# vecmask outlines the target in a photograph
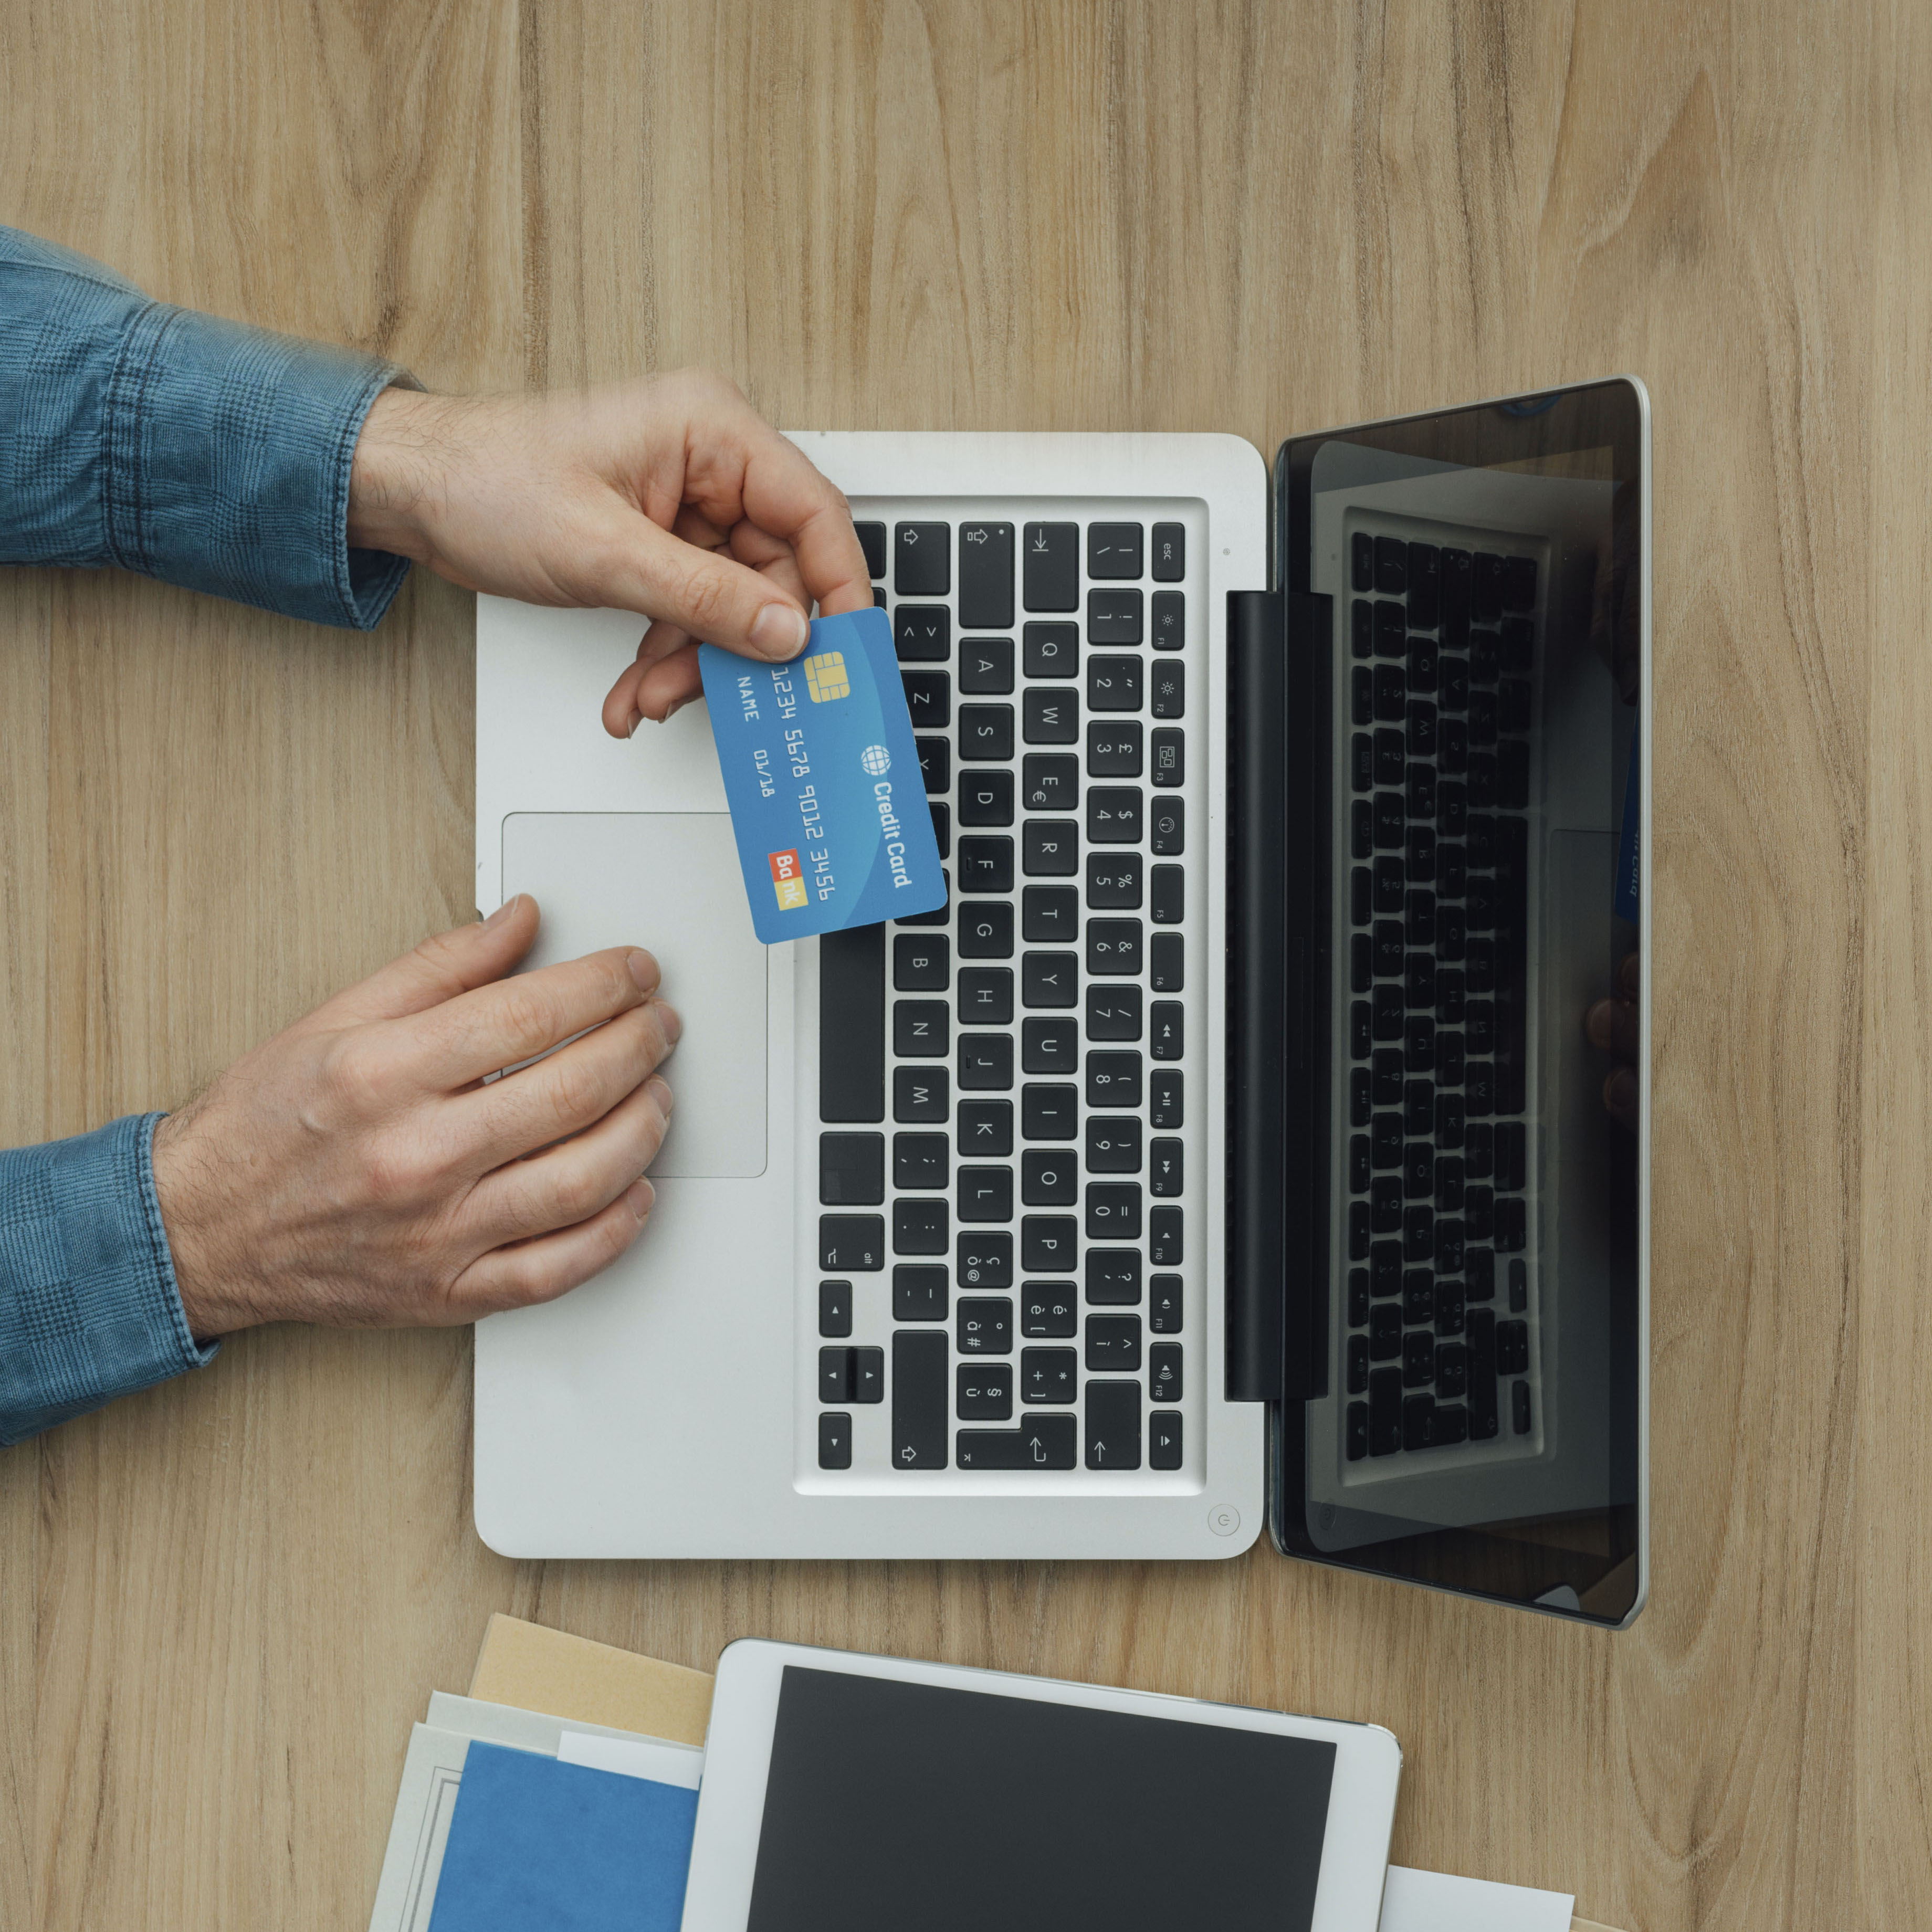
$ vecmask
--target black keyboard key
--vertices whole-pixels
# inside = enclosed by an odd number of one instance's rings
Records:
[[[1077,675],[1079,666],[1079,639],[1077,624],[1030,622],[1023,627],[1022,653],[1024,672],[1029,678],[1071,678]]]
[[[1466,1184],[1463,1216],[1468,1238],[1487,1244],[1493,1241],[1495,1227],[1495,1198],[1492,1189],[1486,1186]]]
[[[892,1307],[894,1322],[945,1322],[949,1314],[948,1270],[943,1264],[902,1263],[894,1265],[892,1274]]]
[[[1012,1304],[1010,1300],[998,1298],[964,1299],[959,1301],[956,1330],[957,1346],[962,1354],[1005,1356],[1011,1352],[1012,1343]]]
[[[1078,758],[1066,754],[1028,754],[1022,761],[1022,788],[1027,808],[1033,812],[1070,812],[1077,807],[1080,796],[1080,778]]]
[[[1140,1318],[1130,1315],[1098,1315],[1087,1317],[1084,1337],[1084,1361],[1087,1371],[1095,1373],[1136,1373],[1142,1366],[1142,1333]]]
[[[1159,652],[1182,650],[1185,643],[1185,598],[1184,592],[1170,590],[1154,592],[1150,602],[1150,640],[1153,649]]]
[[[1405,1096],[1402,1057],[1397,1049],[1382,1049],[1375,1052],[1372,1063],[1372,1102],[1376,1108],[1390,1108],[1401,1106]]]
[[[1086,1294],[1089,1302],[1102,1306],[1138,1305],[1142,1299],[1142,1256],[1138,1250],[1090,1248],[1087,1252],[1084,1267]]]
[[[1372,910],[1376,916],[1400,915],[1405,911],[1406,887],[1402,860],[1394,857],[1379,857],[1375,862],[1372,876]]]
[[[1184,1192],[1184,1143],[1178,1138],[1160,1138],[1153,1141],[1149,1154],[1148,1192],[1155,1198],[1175,1198]]]
[[[1149,1467],[1157,1471],[1180,1470],[1183,1462],[1183,1416],[1174,1409],[1167,1408],[1154,1411],[1149,1415],[1148,1426],[1148,1457]],[[1162,1400],[1178,1400],[1178,1393],[1174,1397],[1160,1397]],[[1174,1370],[1178,1385],[1178,1364]]]
[[[894,534],[895,592],[900,597],[945,596],[950,592],[950,526],[944,522],[909,522],[896,524]]]
[[[1088,593],[1087,635],[1089,645],[1139,646],[1144,641],[1144,608],[1142,592],[1138,590],[1093,590]]]
[[[1516,1376],[1527,1373],[1529,1364],[1527,1324],[1520,1319],[1500,1322],[1496,1329],[1496,1370],[1499,1376]]]
[[[1369,1252],[1371,1214],[1369,1203],[1355,1200],[1349,1204],[1348,1228],[1348,1253],[1351,1261],[1366,1260]]]
[[[1372,1456],[1382,1456],[1397,1452],[1402,1446],[1402,1384],[1400,1370],[1386,1369],[1372,1372],[1370,1380],[1369,1450]]]
[[[1156,1130],[1170,1131],[1179,1130],[1184,1124],[1184,1075],[1176,1068],[1156,1068],[1152,1071],[1148,1081],[1150,1120]]]
[[[1433,1064],[1435,1028],[1432,1020],[1425,1015],[1408,1015],[1402,1028],[1405,1065],[1408,1072],[1419,1074],[1427,1071]]]
[[[885,954],[884,926],[876,925],[823,934],[820,940],[820,1112],[821,1118],[830,1122],[875,1123],[884,1118],[885,1049]]]
[[[1358,1401],[1348,1403],[1346,1411],[1346,1454],[1350,1461],[1364,1460],[1368,1453],[1369,1424],[1369,1406],[1365,1402]]]
[[[1468,764],[1467,723],[1464,718],[1438,716],[1438,748],[1437,761],[1440,771],[1445,775],[1461,775],[1467,770]]]
[[[1534,626],[1529,620],[1520,616],[1505,616],[1499,627],[1498,659],[1500,671],[1514,676],[1528,677],[1532,669],[1534,651]]]
[[[1406,720],[1408,700],[1405,670],[1400,664],[1377,663],[1373,670],[1373,715],[1377,722],[1400,724]],[[915,723],[921,722],[915,713]]]
[[[1181,935],[1172,932],[1154,934],[1149,946],[1149,986],[1156,993],[1177,993],[1184,990],[1185,964],[1185,943]]]
[[[1366,1334],[1353,1334],[1346,1339],[1346,1386],[1348,1394],[1358,1395],[1366,1393],[1369,1370],[1368,1340]]]
[[[1504,733],[1526,733],[1531,728],[1532,686],[1525,680],[1505,678],[1499,689],[1497,706],[1497,728]],[[1523,747],[1526,758],[1527,748]]]
[[[1136,1469],[1142,1464],[1141,1388],[1138,1381],[1092,1381],[1085,1388],[1085,1464],[1090,1470]]]
[[[1078,1132],[1078,1091],[1073,1086],[1046,1084],[1027,1084],[1022,1090],[1022,1118],[1023,1134],[1029,1141],[1071,1141]]]
[[[1432,953],[1413,950],[1407,955],[1404,988],[1406,1003],[1411,1008],[1433,1009],[1436,1001],[1436,963]]]
[[[1501,608],[1506,610],[1526,611],[1534,608],[1536,595],[1537,564],[1533,558],[1513,556],[1504,559],[1502,568],[1498,600]]]
[[[1087,566],[1088,576],[1094,580],[1138,580],[1143,574],[1144,529],[1138,522],[1096,522],[1088,525],[1087,537]]]
[[[956,1129],[962,1158],[1005,1158],[1011,1154],[1013,1140],[1013,1109],[1011,1100],[980,1099],[959,1102]]]
[[[1461,1342],[1449,1342],[1439,1344],[1436,1349],[1435,1381],[1438,1395],[1445,1400],[1455,1400],[1466,1392],[1468,1372],[1467,1349]]]
[[[1523,811],[1528,805],[1530,746],[1527,742],[1519,738],[1502,740],[1497,749],[1496,803],[1506,810]]]
[[[1438,688],[1438,664],[1437,652],[1433,640],[1412,635],[1408,640],[1406,664],[1408,685],[1412,693],[1434,694]]]
[[[1531,1392],[1528,1382],[1519,1381],[1511,1384],[1512,1432],[1519,1436],[1528,1435],[1532,1426]]]
[[[1402,1036],[1404,1006],[1402,986],[1385,983],[1376,986],[1372,998],[1374,1038],[1379,1041],[1399,1039]]]
[[[881,1271],[885,1265],[884,1221],[881,1214],[822,1214],[819,1226],[819,1267],[828,1273],[854,1274]]]
[[[1433,1132],[1433,1086],[1428,1078],[1406,1080],[1402,1092],[1402,1131],[1412,1136],[1424,1136]]]
[[[1399,729],[1378,728],[1372,736],[1374,782],[1378,786],[1385,788],[1402,787],[1406,782],[1408,768],[1405,737]]]
[[[842,1280],[824,1280],[819,1284],[819,1334],[827,1338],[848,1336],[852,1330],[854,1298],[851,1282]]]
[[[884,580],[886,573],[886,531],[884,522],[860,521],[854,526],[866,557],[868,573],[872,580]]]
[[[1185,916],[1185,873],[1182,866],[1158,864],[1151,869],[1148,909],[1154,924],[1166,926],[1180,924]]]
[[[1370,1352],[1372,1361],[1386,1361],[1400,1359],[1402,1346],[1402,1329],[1400,1306],[1394,1302],[1378,1304],[1371,1309],[1369,1330]]]
[[[1000,761],[1010,760],[1014,752],[1014,712],[1010,704],[975,704],[961,706],[956,740],[962,760]]]
[[[1402,1353],[1402,1376],[1406,1387],[1413,1388],[1431,1383],[1434,1372],[1436,1342],[1432,1333],[1412,1331],[1405,1335]]]
[[[929,810],[939,854],[944,859],[950,856],[951,850],[951,830],[950,808],[944,802],[933,800],[929,802]]]
[[[1030,611],[1071,612],[1078,608],[1079,554],[1079,526],[1072,523],[1029,523],[1024,526],[1022,534],[1022,595],[1025,608]]]
[[[1424,1393],[1406,1396],[1402,1403],[1402,1448],[1406,1451],[1417,1451],[1430,1447],[1435,1405],[1433,1396]]]
[[[1438,713],[1435,704],[1426,700],[1412,700],[1407,704],[1406,712],[1406,746],[1408,755],[1414,758],[1430,759],[1436,756]]]
[[[1144,814],[1142,793],[1138,788],[1094,788],[1088,791],[1086,805],[1086,837],[1090,844],[1137,844],[1141,841]],[[1154,850],[1162,856],[1172,856],[1156,842]]]
[[[1078,1331],[1078,1298],[1075,1284],[1070,1281],[1026,1282],[1020,1300],[1022,1334],[1029,1339],[1071,1339]]]
[[[1071,876],[1077,871],[1080,830],[1076,822],[1065,820],[1029,819],[1024,826],[1022,838],[1022,868],[1028,876]]]
[[[1520,1252],[1526,1244],[1526,1203],[1520,1196],[1502,1196],[1495,1200],[1495,1245],[1498,1252],[1513,1254]]]
[[[855,1383],[855,1350],[848,1347],[826,1347],[819,1351],[818,1398],[822,1402],[842,1402],[851,1401]]]
[[[1490,1301],[1495,1297],[1494,1252],[1486,1247],[1472,1247],[1465,1250],[1466,1296],[1471,1301]]]
[[[1030,1008],[1070,1008],[1077,1002],[1078,958],[1072,952],[1029,952],[1022,956],[1022,980],[1023,1004]]]
[[[1137,984],[1096,985],[1088,986],[1084,999],[1086,1036],[1089,1041],[1136,1042],[1141,1039],[1144,1024],[1142,989]]]
[[[930,794],[944,793],[951,784],[950,740],[940,737],[921,736],[914,740],[926,790]]]
[[[1520,1258],[1512,1258],[1508,1264],[1508,1298],[1509,1310],[1513,1314],[1522,1314],[1527,1309],[1527,1274],[1526,1262]]]
[[[1177,661],[1156,659],[1150,672],[1150,709],[1154,718],[1176,722],[1185,715],[1185,664]]]
[[[1138,919],[1090,919],[1086,928],[1086,966],[1090,975],[1138,976],[1143,968],[1144,929]]]
[[[963,1469],[1006,1471],[1024,1469],[1069,1470],[1076,1467],[1077,1444],[1073,1415],[1038,1415],[1016,1430],[958,1430],[956,1440],[957,1466]]]
[[[1011,892],[1015,880],[1015,845],[1010,836],[962,836],[957,860],[962,896]]]
[[[1358,1059],[1364,1058],[1370,1053],[1372,1033],[1372,1012],[1370,1002],[1358,999],[1351,1004],[1349,1027],[1351,1057]]]
[[[962,1420],[1006,1420],[1012,1417],[1014,1397],[1014,1376],[1010,1364],[996,1362],[962,1364],[956,1371],[956,1413]]]
[[[1185,782],[1185,760],[1184,734],[1178,728],[1156,729],[1151,735],[1151,782],[1158,788],[1171,788],[1181,785]]]
[[[1395,790],[1376,793],[1372,802],[1374,846],[1379,850],[1400,849],[1404,842],[1406,822],[1402,795]],[[1357,855],[1366,857],[1369,854],[1364,851]]]
[[[957,1173],[956,1211],[961,1223],[1003,1223],[1011,1220],[1013,1211],[1013,1173],[1010,1166],[962,1166]]]
[[[1467,711],[1470,687],[1468,658],[1461,652],[1444,652],[1438,656],[1438,707],[1443,712],[1460,714]]]
[[[1138,657],[1096,656],[1088,658],[1086,681],[1087,702],[1090,710],[1106,712],[1137,712],[1143,707],[1143,662]]]
[[[923,1256],[944,1253],[949,1238],[949,1206],[944,1198],[902,1197],[892,1202],[892,1243],[896,1256]]]
[[[1374,640],[1376,656],[1384,658],[1406,658],[1407,634],[1406,614],[1402,604],[1392,602],[1381,602],[1374,605]]]
[[[843,1413],[824,1413],[818,1418],[818,1466],[823,1470],[845,1470],[851,1468],[851,1417]]]
[[[1352,588],[1357,592],[1369,592],[1375,587],[1373,538],[1367,532],[1357,532],[1352,534],[1351,545],[1352,569]]]
[[[1148,1040],[1150,1055],[1155,1061],[1173,1061],[1182,1058],[1184,1051],[1184,1008],[1180,1001],[1155,1000],[1150,1006]]]
[[[1071,1074],[1077,1069],[1078,1052],[1077,1024],[1072,1018],[1028,1018],[1022,1022],[1022,1070],[1029,1074]]]
[[[1493,1172],[1492,1128],[1486,1123],[1470,1123],[1466,1131],[1465,1172],[1471,1180],[1490,1176]]]
[[[1156,582],[1180,582],[1185,574],[1185,526],[1178,522],[1161,522],[1153,525],[1150,572]]]
[[[1406,893],[1404,934],[1406,944],[1410,946],[1429,946],[1434,943],[1436,906],[1434,893],[1425,888],[1411,887]]]
[[[910,717],[916,730],[942,730],[950,724],[951,715],[951,682],[950,674],[941,670],[906,670],[901,674]]]
[[[1375,587],[1379,592],[1391,596],[1401,596],[1406,586],[1407,544],[1402,539],[1388,536],[1377,536],[1374,542],[1375,565]]]
[[[1372,789],[1374,782],[1374,759],[1373,742],[1369,734],[1358,732],[1352,737],[1350,766],[1352,789],[1358,793],[1366,793]]]
[[[944,1002],[900,999],[893,1004],[893,1042],[895,1052],[900,1058],[944,1058],[950,1050],[950,1010]]]
[[[1013,526],[1009,523],[973,522],[960,526],[958,615],[963,628],[1004,629],[1013,622]]]
[[[945,1468],[948,1456],[948,1347],[944,1334],[928,1331],[899,1331],[892,1336],[892,1464],[896,1470]]]
[[[1374,606],[1367,598],[1357,598],[1352,602],[1351,610],[1352,653],[1355,658],[1364,659],[1372,655],[1374,641]]]
[[[1371,1144],[1369,1136],[1358,1133],[1352,1136],[1348,1143],[1348,1188],[1352,1193],[1364,1193],[1369,1189],[1372,1168]]]
[[[1371,1124],[1372,1166],[1375,1169],[1384,1171],[1400,1168],[1402,1162],[1403,1141],[1402,1116],[1396,1112],[1375,1114]]]
[[[986,901],[962,907],[959,914],[957,950],[962,958],[1010,958],[1014,950],[1013,909],[1010,902]]]
[[[944,935],[902,932],[896,937],[893,946],[893,986],[899,992],[944,992],[950,981],[950,943]]]
[[[1495,1130],[1495,1185],[1499,1192],[1518,1192],[1526,1186],[1526,1130],[1521,1121],[1498,1122]]]
[[[1092,1241],[1139,1240],[1142,1228],[1142,1193],[1138,1183],[1091,1182],[1086,1187],[1085,1221],[1086,1238]]]
[[[1022,892],[1022,932],[1028,944],[1069,944],[1078,938],[1079,927],[1079,896],[1077,888],[1070,886],[1027,886]]]
[[[1377,1298],[1386,1298],[1401,1292],[1402,1270],[1402,1251],[1400,1242],[1379,1240],[1372,1244],[1370,1251],[1369,1278],[1370,1293]]]
[[[1004,1091],[1013,1085],[1013,1042],[1010,1033],[962,1033],[958,1040],[956,1066],[958,1084],[962,1091]]]
[[[1011,826],[1014,819],[1014,777],[1010,770],[991,769],[965,771],[962,773],[958,796],[959,817],[962,826]],[[970,890],[962,880],[962,891]]]
[[[1137,719],[1114,722],[1090,722],[1087,732],[1086,769],[1090,778],[1138,778],[1143,772],[1143,728]]]
[[[1072,1348],[1024,1348],[1020,1357],[1020,1385],[1022,1402],[1029,1404],[1070,1404],[1076,1398],[1078,1381],[1077,1352]]]
[[[947,1118],[950,1100],[950,1076],[944,1067],[902,1066],[894,1070],[894,1120],[902,1124],[943,1124]]]
[[[1479,552],[1475,554],[1472,580],[1471,615],[1473,622],[1493,623],[1501,615],[1502,607],[1502,583],[1503,559],[1492,554]]]
[[[1071,1149],[1060,1148],[1028,1148],[1022,1154],[1022,1204],[1029,1207],[1072,1206],[1078,1200],[1078,1164]]]
[[[962,1289],[989,1290],[1011,1288],[1014,1278],[1012,1238],[1010,1232],[961,1232],[956,1244],[955,1264],[957,1279]]]
[[[820,1202],[826,1206],[874,1205],[884,1200],[884,1140],[879,1132],[823,1134],[820,1143]]]
[[[1079,734],[1079,705],[1077,692],[1074,688],[1050,686],[1029,686],[1022,696],[1023,736],[1028,744],[1072,744],[1078,742]],[[1059,808],[1058,800],[1048,808]]]
[[[1406,806],[1410,818],[1430,820],[1436,818],[1438,796],[1437,781],[1434,766],[1426,764],[1412,763],[1407,765]]]
[[[1375,718],[1372,672],[1368,666],[1359,665],[1352,669],[1351,682],[1351,721],[1357,727],[1367,727]]]
[[[893,633],[896,655],[902,662],[944,662],[950,656],[951,650],[950,613],[945,605],[902,604],[893,614]]]
[[[1371,800],[1356,797],[1350,805],[1350,856],[1358,860],[1370,858],[1376,846],[1376,816]]]

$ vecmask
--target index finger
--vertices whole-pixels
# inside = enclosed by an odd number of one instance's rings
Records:
[[[577,1035],[641,1004],[657,990],[661,976],[654,957],[640,948],[615,947],[507,979],[459,995],[410,1018],[391,1023],[406,1036],[406,1056],[424,1088],[453,1092],[488,1075],[537,1057]]]

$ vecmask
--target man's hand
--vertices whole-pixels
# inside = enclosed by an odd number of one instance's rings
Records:
[[[672,1096],[655,1071],[679,1036],[678,1016],[658,995],[658,968],[648,952],[618,948],[508,980],[537,933],[537,906],[520,895],[484,922],[434,937],[244,1056],[200,1099],[157,1126],[153,1154],[155,1184],[182,1300],[193,1334],[204,1340],[262,1322],[294,1320],[356,1325],[452,1324],[560,1294],[606,1267],[635,1240],[654,1199],[644,1174],[663,1138]],[[536,1064],[485,1085],[483,1077],[544,1052],[593,1028]]]
[[[628,609],[651,618],[636,657],[606,698],[602,718],[612,736],[628,736],[643,716],[661,721],[702,690],[694,641],[707,640],[753,657],[787,661],[803,648],[811,603],[829,615],[869,608],[874,602],[865,560],[843,496],[722,376],[694,370],[585,393],[534,398],[450,398],[391,388],[370,408],[352,461],[348,542],[411,557],[462,586],[538,604]]]
[[[1640,958],[1634,951],[1624,957],[1618,969],[1616,996],[1598,1001],[1586,1011],[1584,1023],[1586,1036],[1592,1044],[1610,1052],[1618,1063],[1606,1077],[1603,1088],[1604,1104],[1612,1116],[1634,1132],[1637,1125],[1639,1089],[1634,1066],[1639,1048]]]

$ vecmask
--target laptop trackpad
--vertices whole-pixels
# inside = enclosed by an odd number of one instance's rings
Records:
[[[667,1139],[650,1172],[654,1178],[757,1178],[766,1167],[767,952],[754,934],[728,814],[524,814],[507,815],[502,826],[504,897],[527,891],[539,902],[542,925],[526,968],[546,965],[616,944],[645,946],[660,962],[664,994],[682,1016],[684,1032],[664,1071],[676,1100]]]

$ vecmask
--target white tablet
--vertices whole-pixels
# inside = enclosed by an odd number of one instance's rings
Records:
[[[1400,1766],[1400,1747],[1386,1730],[1148,1694],[748,1640],[728,1646],[718,1669],[682,1932],[1049,1932],[1102,1925],[1111,1932],[1172,1932],[1189,1925],[1246,1932],[1376,1932]]]

